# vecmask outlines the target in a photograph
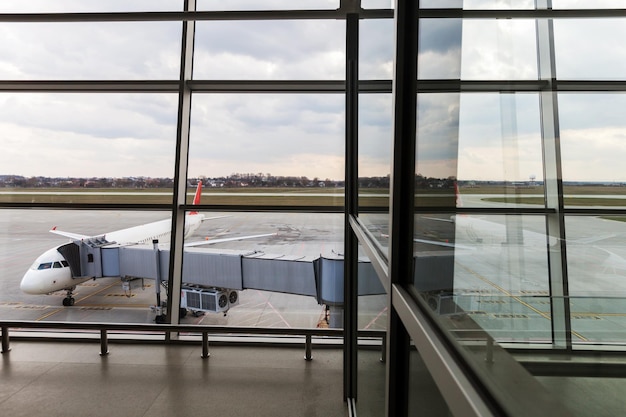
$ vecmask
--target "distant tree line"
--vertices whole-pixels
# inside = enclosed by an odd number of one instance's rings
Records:
[[[174,180],[170,178],[130,177],[115,178],[109,177],[92,177],[86,178],[64,177],[49,177],[41,176],[27,177],[16,175],[0,175],[0,187],[5,188],[105,188],[138,189],[174,188]],[[330,188],[338,188],[345,187],[345,181],[315,177],[311,179],[305,176],[277,176],[266,173],[234,173],[228,176],[218,177],[202,176],[188,179],[188,186],[193,187],[201,180],[206,187],[231,188],[240,188],[244,187],[259,188],[303,188],[307,187]],[[455,177],[443,178],[435,178],[427,177],[417,174],[415,178],[416,188],[453,188],[456,181]],[[361,177],[357,180],[361,189],[390,189],[390,175],[383,176]]]

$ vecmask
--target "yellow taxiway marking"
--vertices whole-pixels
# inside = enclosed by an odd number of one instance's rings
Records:
[[[81,302],[89,298],[102,292],[107,290],[116,285],[119,285],[119,282],[115,282],[98,290],[84,297],[77,300],[76,302]],[[55,314],[57,313],[65,310],[65,306],[64,308],[59,308],[36,319],[35,321],[40,321],[50,317]]]
[[[454,263],[456,264],[464,269],[484,282],[492,286],[502,293],[515,300],[526,307],[535,312],[546,319],[551,320],[550,314],[541,311],[534,307],[495,283],[484,277],[472,269],[460,264],[457,262]],[[583,341],[588,342],[589,340],[577,332],[572,330],[571,329],[571,333]]]

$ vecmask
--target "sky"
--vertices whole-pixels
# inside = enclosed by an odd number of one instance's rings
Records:
[[[0,174],[64,177],[119,177],[128,176],[173,177],[177,98],[176,94],[107,93],[0,93],[0,137],[4,146],[0,158]],[[192,101],[189,176],[219,177],[237,173],[258,173],[326,179],[343,179],[345,97],[334,94],[195,94]],[[418,174],[436,177],[456,177],[463,180],[528,180],[532,175],[542,180],[540,102],[537,94],[521,93],[515,95],[481,94],[420,95],[418,99]],[[181,24],[176,22],[120,23],[0,23],[0,80],[178,80]],[[194,80],[342,80],[345,75],[345,21],[297,21],[198,22],[196,29]],[[495,79],[537,80],[535,22],[531,20],[465,21],[446,19],[422,21],[418,70],[420,79],[460,78],[466,80]],[[558,100],[563,171],[565,181],[626,181],[626,170],[618,169],[626,156],[626,95],[565,93]],[[626,76],[626,25],[616,18],[555,21],[555,52],[559,80],[624,80]],[[390,94],[361,94],[359,106],[359,167],[361,176],[385,176],[389,174],[392,131],[392,98]],[[361,21],[359,74],[361,79],[391,79],[393,72],[393,20]],[[109,0],[105,2],[32,0],[0,2],[0,12],[21,12],[181,10],[182,0],[139,1]],[[532,7],[533,1],[465,1],[465,7]],[[227,4],[238,9],[266,6],[285,9],[296,3],[284,0],[262,2],[241,0]],[[301,8],[335,8],[339,1],[298,1]],[[555,7],[588,7],[588,1],[554,0]],[[199,9],[212,10],[225,6],[226,2],[198,1]],[[365,7],[387,7],[389,0],[368,0]],[[593,2],[598,7],[609,7],[613,2]],[[450,7],[460,4],[459,0],[449,0]]]

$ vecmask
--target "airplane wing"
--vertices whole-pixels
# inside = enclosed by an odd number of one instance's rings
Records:
[[[445,247],[450,247],[460,249],[472,250],[476,250],[476,248],[475,247],[459,244],[440,241],[432,240],[428,240],[424,239],[414,238],[414,242],[419,243],[423,243],[440,246]]]
[[[267,234],[251,235],[216,239],[211,239],[203,241],[188,242],[183,246],[187,247],[191,247],[204,245],[208,245],[218,243],[243,240],[248,239],[263,237],[272,236],[276,235],[276,233],[271,233]]]
[[[449,218],[448,219],[444,218],[439,218],[423,216],[420,218],[425,219],[438,221],[450,223],[455,223],[455,221],[453,219]]]
[[[202,218],[202,222],[209,220],[220,219],[220,218],[233,217],[230,215],[220,215],[222,216],[218,216],[206,217]]]
[[[55,225],[50,231],[52,233],[67,237],[71,239],[78,240],[87,239],[93,237],[91,236],[83,235],[74,233],[57,230]]]
[[[435,245],[445,247],[450,247],[458,249],[475,250],[477,249],[474,247],[460,244],[452,243],[441,241],[426,239],[415,238],[412,240],[416,243],[422,243]],[[381,237],[387,238],[390,236],[387,234],[382,234],[381,232]]]
[[[567,239],[568,244],[569,243],[580,244],[589,244],[615,237],[618,235],[616,234],[605,234],[607,235],[602,235],[585,238],[577,239],[573,240]]]

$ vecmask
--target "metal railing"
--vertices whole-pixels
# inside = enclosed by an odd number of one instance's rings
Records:
[[[70,330],[93,331],[99,332],[100,350],[100,356],[109,354],[108,343],[109,332],[114,331],[132,332],[132,335],[163,333],[163,343],[176,343],[166,337],[169,333],[180,334],[184,333],[201,334],[202,358],[210,357],[209,348],[209,334],[216,335],[255,335],[278,336],[304,336],[305,360],[312,361],[312,352],[313,336],[331,338],[342,338],[344,334],[343,329],[315,328],[268,328],[229,326],[209,326],[187,325],[159,324],[106,323],[92,322],[53,322],[5,320],[0,322],[0,328],[2,332],[2,354],[10,351],[10,330],[39,329],[50,329],[63,332]],[[385,361],[386,332],[379,330],[360,330],[359,337],[381,338],[382,353],[380,361]],[[76,333],[71,335],[73,340],[93,340],[94,333]],[[141,340],[135,337],[129,338],[141,344]]]

